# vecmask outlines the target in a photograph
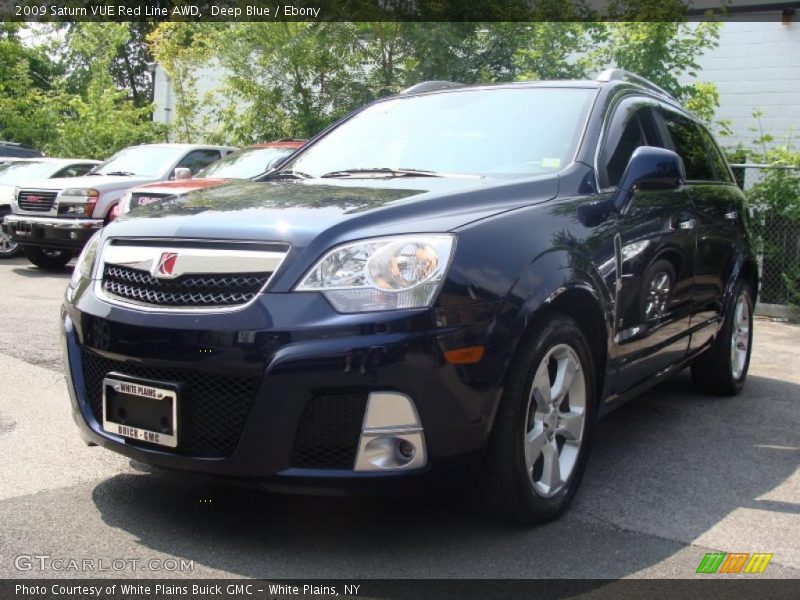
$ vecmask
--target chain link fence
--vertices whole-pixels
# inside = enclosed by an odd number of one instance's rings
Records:
[[[781,195],[781,182],[800,182],[800,168],[787,166],[754,164],[732,164],[737,182],[749,197],[753,218],[752,222],[756,238],[761,284],[758,301],[763,305],[778,305],[795,306],[800,304],[800,206],[787,210],[780,198],[768,204],[763,201],[764,196]]]

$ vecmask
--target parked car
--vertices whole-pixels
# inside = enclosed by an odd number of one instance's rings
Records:
[[[129,188],[151,182],[187,178],[234,150],[229,147],[183,144],[152,144],[129,147],[119,152],[81,178],[59,178],[28,182],[17,190],[12,212],[4,221],[3,230],[15,242],[21,245],[24,254],[34,265],[44,268],[62,268],[94,233],[110,220],[113,207]]]
[[[474,490],[501,517],[526,524],[561,515],[578,490],[597,417],[689,366],[698,390],[733,395],[743,387],[748,369],[758,277],[745,201],[720,150],[704,126],[667,93],[647,81],[616,69],[589,81],[544,81],[426,90],[426,86],[367,105],[310,142],[263,183],[236,183],[152,204],[96,233],[80,256],[66,294],[62,322],[72,411],[84,439],[144,463],[287,491],[403,491],[478,483]]]
[[[4,162],[6,159],[15,158],[34,158],[43,156],[42,152],[31,147],[23,144],[7,141],[0,141],[0,162]]]
[[[187,193],[191,191],[213,187],[235,180],[256,180],[278,165],[304,144],[305,140],[290,139],[255,145],[232,153],[203,169],[190,179],[149,184],[129,190],[113,210],[113,217],[129,212],[133,208],[146,205],[168,197]]]
[[[11,206],[14,201],[15,187],[27,181],[54,178],[76,177],[85,174],[101,161],[87,159],[35,158],[37,159],[14,159],[0,166],[0,224],[6,216],[11,213]],[[13,241],[9,235],[0,230],[0,258],[8,258],[16,256],[22,251],[19,244]]]

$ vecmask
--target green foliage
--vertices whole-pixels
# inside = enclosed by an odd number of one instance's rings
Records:
[[[91,79],[85,93],[81,95],[62,94],[49,98],[54,119],[50,122],[53,130],[49,140],[44,144],[43,149],[50,156],[71,156],[104,159],[117,151],[130,145],[161,141],[166,133],[166,126],[151,122],[151,110],[149,106],[138,107],[128,98],[126,92],[109,86],[102,78]]]
[[[43,51],[23,46],[19,36],[23,26],[16,23],[0,22],[0,102],[0,139],[10,140],[37,146],[48,133],[50,126],[50,116],[43,103],[49,90],[52,73],[47,57]]]
[[[129,99],[140,107],[150,105],[153,93],[153,77],[151,66],[153,59],[146,37],[154,30],[155,24],[151,22],[99,23],[75,22],[60,25],[63,41],[56,41],[51,51],[56,58],[56,65],[64,74],[64,84],[71,93],[79,93],[87,88],[98,63],[96,52],[98,48],[103,54],[102,65],[106,68],[117,88],[125,91]]]
[[[22,44],[19,36],[22,26],[0,22],[0,62],[8,67],[0,70],[0,138],[31,144],[51,155],[104,158],[128,145],[164,139],[164,126],[152,122],[152,109],[149,102],[137,107],[129,92],[115,83],[112,67],[118,53],[130,40],[130,26],[124,23],[79,23],[67,37],[50,36],[56,41],[48,45],[33,47]],[[40,25],[41,31],[51,35],[56,27]],[[62,58],[52,61],[47,52]]]
[[[634,4],[614,3],[616,13],[647,19],[663,18],[665,22],[594,23],[586,18],[591,14],[585,6],[548,0],[535,4],[537,16],[550,21],[476,23],[472,22],[250,23],[205,24],[191,23],[163,23],[149,36],[153,54],[172,79],[177,101],[172,126],[175,139],[196,141],[202,138],[239,145],[281,137],[309,137],[364,103],[399,91],[423,80],[451,80],[468,84],[533,79],[584,78],[608,66],[618,66],[645,76],[679,96],[700,116],[710,122],[719,99],[713,85],[705,83],[684,84],[684,77],[694,77],[697,57],[717,43],[718,23],[685,24],[673,21],[687,8],[678,0],[648,0]],[[207,66],[225,74],[223,86],[213,94],[199,97],[195,77]]]
[[[748,198],[755,211],[753,230],[763,261],[763,280],[761,292],[762,302],[789,303],[800,307],[800,151],[793,144],[791,138],[784,144],[774,144],[772,136],[763,133],[760,110],[753,113],[757,123],[758,136],[750,149],[737,148],[738,157],[746,156],[748,162],[766,165],[758,182],[748,189]]]

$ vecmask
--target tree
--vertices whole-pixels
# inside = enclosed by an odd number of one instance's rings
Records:
[[[665,89],[684,102],[702,118],[710,123],[718,103],[718,96],[714,85],[702,82],[684,83],[685,78],[696,78],[699,70],[698,58],[706,51],[718,45],[720,23],[711,21],[688,24],[682,21],[688,5],[682,0],[621,0],[610,4],[610,15],[619,21],[609,22],[604,25],[603,41],[590,53],[591,62],[599,69],[610,65],[627,70],[642,76]]]
[[[137,106],[141,107],[151,103],[153,94],[153,75],[152,68],[154,60],[146,39],[155,28],[154,22],[128,22],[113,24],[114,34],[106,37],[105,41],[111,45],[108,49],[111,54],[106,65],[116,87],[121,90],[125,90],[129,98]],[[65,84],[71,93],[82,93],[87,89],[91,76],[92,67],[96,62],[96,56],[91,53],[96,46],[95,42],[85,43],[85,37],[96,38],[98,34],[94,23],[74,22],[62,25],[64,33],[62,41],[56,43],[54,53],[58,58],[57,65],[65,77]]]
[[[52,85],[52,69],[45,53],[38,49],[25,47],[19,37],[24,25],[16,23],[0,22],[0,102],[0,138],[40,147],[49,134],[50,126],[50,116],[46,108],[46,96]]]

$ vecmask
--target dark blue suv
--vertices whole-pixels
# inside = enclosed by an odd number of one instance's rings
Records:
[[[593,426],[599,416],[688,366],[700,390],[729,396],[740,391],[748,371],[757,276],[744,199],[719,148],[700,122],[663,90],[626,72],[608,71],[592,81],[530,82],[473,87],[435,82],[365,106],[320,134],[263,183],[235,183],[162,201],[134,211],[100,231],[83,250],[68,289],[62,315],[67,369],[75,418],[86,441],[153,465],[220,477],[273,490],[360,493],[448,488],[474,482],[498,516],[527,523],[554,518],[570,504],[586,465]]]

